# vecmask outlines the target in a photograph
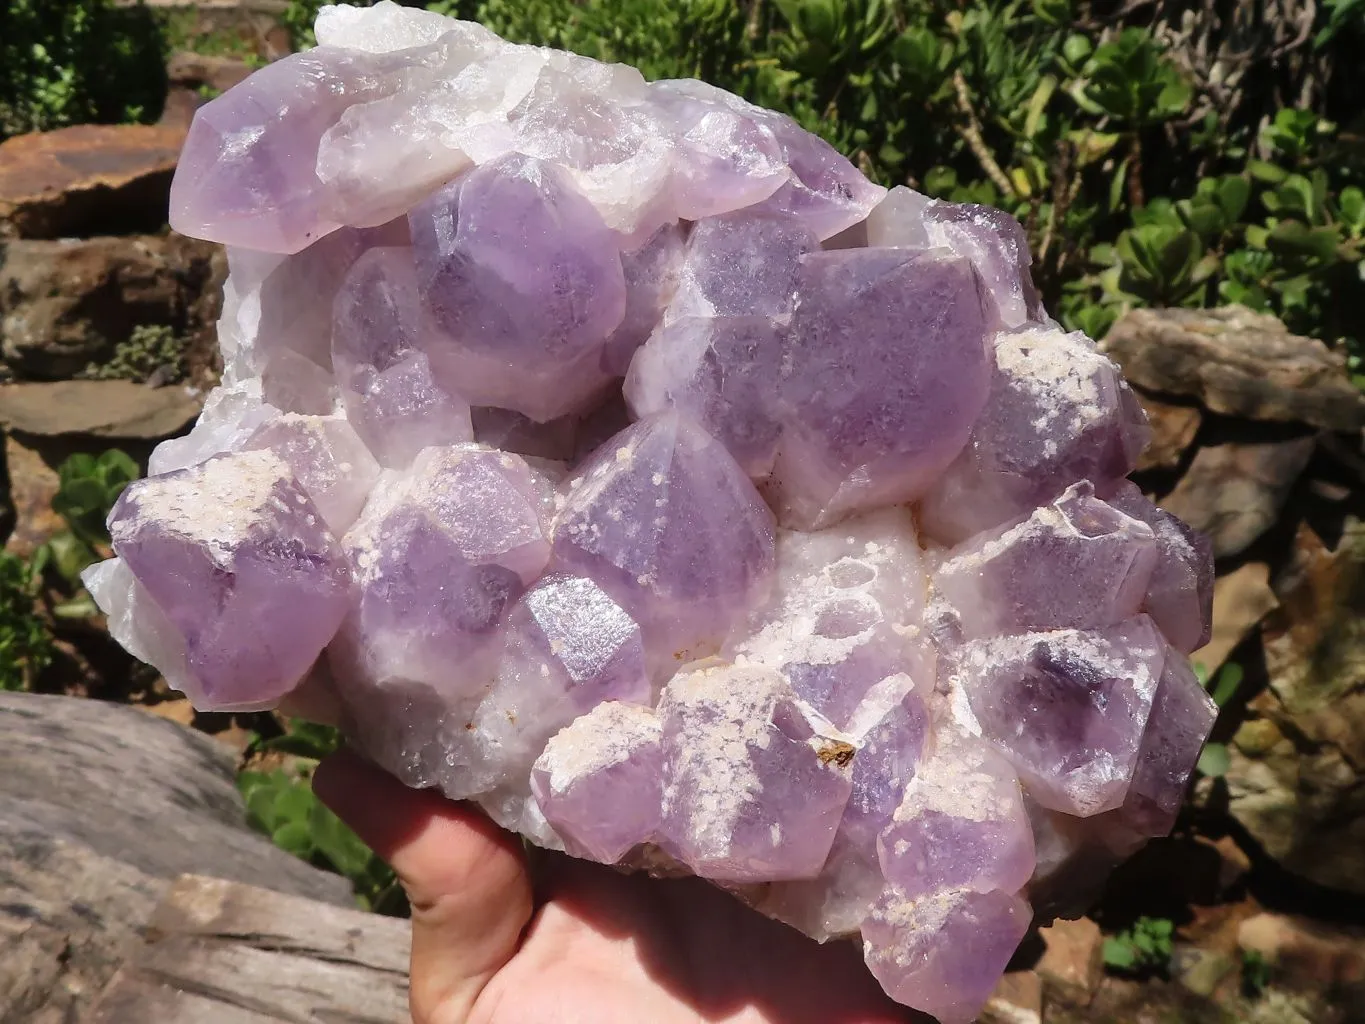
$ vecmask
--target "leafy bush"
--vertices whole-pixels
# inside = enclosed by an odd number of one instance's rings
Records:
[[[1172,954],[1174,926],[1172,921],[1162,918],[1140,917],[1130,928],[1105,940],[1103,946],[1104,964],[1111,969],[1126,973],[1162,973],[1168,968]]]
[[[94,562],[111,554],[106,519],[115,502],[126,486],[140,475],[138,466],[127,454],[117,449],[110,449],[97,456],[81,453],[68,457],[59,468],[59,487],[51,506],[64,520],[67,528],[53,536],[34,554],[33,571],[38,575],[52,569],[63,593],[63,598],[54,605],[52,612],[57,618],[82,619],[97,614],[98,609],[79,581],[81,572]]]
[[[39,613],[40,577],[31,564],[7,552],[0,552],[0,690],[28,690],[51,662],[54,651],[52,637],[46,623]]]
[[[8,0],[0,6],[0,137],[38,130],[47,130],[76,123],[154,120],[160,113],[166,91],[164,43],[156,18],[143,5],[116,7],[112,0]]]
[[[145,382],[155,376],[160,384],[170,384],[182,380],[185,374],[185,340],[176,334],[174,329],[165,325],[140,325],[135,327],[128,338],[116,346],[112,355],[107,361],[88,365],[82,376],[93,379],[123,379]]]
[[[341,874],[351,881],[360,907],[399,917],[407,914],[407,901],[391,869],[367,848],[358,837],[312,794],[310,780],[316,761],[339,748],[339,737],[335,729],[295,719],[283,735],[263,740],[257,737],[249,749],[249,755],[269,752],[284,753],[303,759],[297,770],[243,771],[238,775],[238,786],[246,801],[250,824],[271,837],[277,846],[321,868]]]

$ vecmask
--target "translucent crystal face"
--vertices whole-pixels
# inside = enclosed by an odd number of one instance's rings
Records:
[[[271,708],[306,678],[325,680],[351,742],[404,782],[471,801],[536,843],[600,862],[693,871],[817,938],[858,938],[870,969],[894,998],[950,1023],[975,1019],[1039,906],[1057,907],[1172,822],[1215,711],[1184,657],[1207,640],[1212,578],[1209,545],[1126,481],[1149,432],[1133,394],[1088,338],[1063,332],[1039,308],[1023,229],[1003,213],[880,188],[791,120],[699,82],[647,82],[632,69],[505,43],[481,28],[385,1],[368,8],[324,8],[315,50],[273,63],[199,112],[173,190],[175,227],[232,246],[220,335],[226,374],[191,434],[162,445],[109,518],[116,556],[85,575],[117,638],[205,709]]]

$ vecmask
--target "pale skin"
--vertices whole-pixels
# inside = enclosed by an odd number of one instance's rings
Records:
[[[820,945],[741,906],[730,896],[696,879],[661,881],[627,875],[560,855],[539,855],[529,862],[518,839],[499,829],[477,811],[429,792],[410,790],[353,754],[344,751],[322,762],[313,781],[316,794],[394,867],[413,905],[411,1007],[414,1024],[877,1024],[927,1020],[889,1001],[862,965],[857,947],[847,942]]]

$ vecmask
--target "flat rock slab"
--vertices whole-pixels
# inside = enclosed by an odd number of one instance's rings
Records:
[[[0,233],[25,238],[52,238],[157,230],[166,223],[170,185],[185,137],[184,128],[168,125],[81,125],[48,132],[18,136],[0,144]]]
[[[1136,468],[1139,472],[1156,469],[1167,470],[1177,469],[1197,434],[1203,418],[1199,407],[1168,403],[1138,392],[1138,397],[1152,427],[1152,438],[1140,456]]]
[[[205,871],[342,906],[352,904],[349,883],[294,858],[248,828],[231,755],[207,737],[127,707],[78,698],[0,693],[0,900],[0,1021],[64,1024],[79,1018],[139,940],[149,916],[174,879],[188,871]]]
[[[1194,397],[1214,412],[1264,421],[1302,423],[1336,432],[1353,432],[1365,427],[1365,395],[1351,382],[1343,357],[1317,340],[1291,334],[1279,320],[1237,305],[1213,310],[1141,309],[1130,311],[1112,329],[1101,344],[1102,350],[1121,365],[1128,380],[1141,387],[1166,394]]]
[[[110,983],[81,1024],[301,1024],[315,1021],[354,1024],[408,1024],[407,978],[410,932],[408,922],[330,906],[214,878],[187,876],[177,880],[151,918],[147,939]]]
[[[159,439],[176,435],[196,418],[201,408],[201,399],[188,389],[176,386],[155,388],[124,380],[73,380],[54,382],[35,382],[0,385],[0,424],[9,429],[39,436],[88,436],[116,439]]]
[[[1248,562],[1231,573],[1218,577],[1215,582],[1213,602],[1213,623],[1210,641],[1191,657],[1194,662],[1202,665],[1211,678],[1243,640],[1253,632],[1269,612],[1278,606],[1277,598],[1269,583],[1270,569],[1264,562]]]
[[[1192,527],[1210,536],[1216,559],[1240,554],[1274,524],[1293,485],[1306,466],[1315,448],[1313,436],[1262,443],[1230,443],[1200,448],[1174,490],[1159,503]]]

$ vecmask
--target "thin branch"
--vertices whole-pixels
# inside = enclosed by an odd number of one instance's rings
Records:
[[[966,124],[959,129],[965,141],[985,173],[1000,190],[1004,196],[1015,197],[1015,189],[1007,176],[996,161],[991,151],[984,141],[980,122],[972,105],[967,83],[959,68],[954,73],[952,80],[959,109],[966,119]]]

